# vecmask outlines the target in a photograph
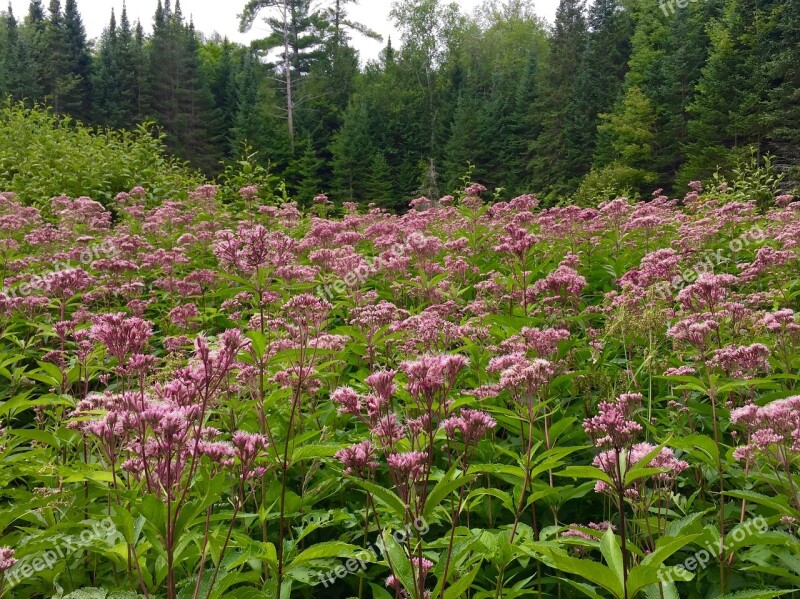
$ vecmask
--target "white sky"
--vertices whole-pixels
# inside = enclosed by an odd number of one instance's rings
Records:
[[[263,25],[257,20],[249,34],[239,34],[238,29],[238,15],[247,0],[181,0],[182,11],[187,18],[191,15],[197,30],[209,35],[216,31],[234,41],[246,42],[264,35]],[[385,37],[390,36],[399,43],[398,36],[389,17],[392,0],[361,0],[360,4],[349,6],[350,18],[365,24]],[[122,10],[123,0],[76,0],[90,39],[98,38],[109,22],[111,8],[115,9],[118,20]],[[134,22],[139,18],[148,32],[158,0],[127,0],[127,8],[130,20]],[[384,44],[358,36],[357,35],[352,42],[360,50],[362,61],[377,57]],[[536,5],[538,14],[549,22],[553,21],[558,0],[539,0]],[[27,13],[29,0],[10,0],[16,16],[20,19]],[[480,0],[455,0],[465,12],[470,12],[480,4]],[[6,1],[0,0],[0,8],[5,9]],[[43,6],[47,7],[49,1],[43,0]]]

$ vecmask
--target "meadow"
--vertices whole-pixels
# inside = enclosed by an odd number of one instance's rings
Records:
[[[800,582],[798,463],[800,444],[798,273],[800,204],[787,194],[755,201],[718,182],[693,182],[685,195],[634,202],[619,198],[591,208],[568,205],[544,208],[533,194],[499,202],[477,183],[442,199],[418,198],[403,215],[317,196],[307,211],[252,184],[232,189],[206,184],[169,195],[139,187],[100,201],[62,196],[36,204],[2,192],[0,203],[0,597],[222,599],[295,598],[424,599],[548,597],[757,599],[793,595]]]

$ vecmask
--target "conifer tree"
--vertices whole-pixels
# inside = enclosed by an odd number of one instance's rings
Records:
[[[581,174],[578,166],[569,162],[575,153],[576,141],[574,135],[576,130],[571,121],[576,113],[576,104],[578,76],[587,40],[587,29],[583,0],[560,0],[557,12],[549,53],[542,68],[543,85],[537,110],[541,116],[542,127],[541,132],[533,144],[533,155],[531,166],[536,187],[546,192],[565,193],[576,185],[576,177]]]
[[[80,119],[87,121],[91,119],[91,56],[88,45],[85,28],[75,0],[66,0],[64,10],[63,25],[66,47],[66,55],[71,82],[71,89],[63,95],[62,102],[65,111]]]
[[[41,99],[42,88],[37,76],[37,71],[33,62],[33,57],[30,47],[28,37],[21,35],[19,27],[10,3],[5,18],[5,30],[6,50],[3,60],[5,71],[5,88],[4,92],[9,94],[16,101],[24,100],[33,101]]]

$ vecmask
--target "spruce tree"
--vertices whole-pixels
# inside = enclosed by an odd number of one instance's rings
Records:
[[[365,191],[367,202],[374,203],[380,207],[392,210],[398,209],[392,183],[391,168],[382,152],[376,150],[370,162]]]
[[[150,64],[149,60],[148,49],[145,43],[145,37],[144,30],[140,21],[137,21],[134,33],[132,54],[134,86],[133,92],[135,112],[135,121],[139,123],[147,119],[147,115],[150,114],[151,98],[151,87]]]
[[[45,79],[46,101],[58,112],[65,112],[64,99],[71,96],[77,83],[77,79],[71,70],[72,65],[68,51],[66,30],[60,0],[50,0],[49,7],[49,16],[46,22],[44,38],[45,50],[47,58]]]
[[[323,187],[321,173],[323,162],[318,156],[314,148],[310,137],[303,137],[297,149],[302,152],[294,167],[295,173],[295,178],[297,182],[295,196],[301,205],[305,206],[309,206],[313,198],[318,194],[323,192]]]
[[[506,151],[507,179],[506,184],[514,196],[531,191],[531,176],[530,165],[532,156],[531,149],[532,143],[541,132],[541,122],[538,115],[534,109],[539,103],[539,49],[530,49],[528,55],[524,70],[518,84],[510,121],[509,135],[506,141]]]
[[[596,142],[600,114],[611,112],[622,95],[629,56],[634,23],[629,12],[619,0],[594,0],[588,11],[588,23],[589,29],[586,50],[581,63],[575,107],[576,111],[571,123],[573,129],[572,136],[575,141],[570,159],[579,163],[580,174],[585,175],[591,165]]]
[[[20,30],[21,37],[25,42],[19,46],[28,53],[28,59],[24,61],[32,70],[32,75],[35,81],[36,96],[28,98],[37,101],[44,101],[46,97],[51,95],[52,91],[51,82],[49,77],[50,73],[47,37],[47,24],[41,0],[31,0],[28,13]]]
[[[580,68],[587,40],[587,29],[583,0],[560,0],[550,45],[550,51],[543,66],[543,84],[537,109],[541,116],[542,130],[533,145],[533,157],[531,163],[536,188],[557,194],[565,193],[576,187],[576,178],[581,174],[579,166],[570,162],[579,141],[574,137],[577,132],[572,121],[576,113],[576,102]]]
[[[100,40],[95,67],[93,86],[93,112],[95,121],[101,125],[109,127],[119,127],[124,125],[125,115],[122,107],[119,80],[120,71],[116,62],[117,57],[118,33],[115,11],[112,9],[109,25],[104,31]]]
[[[87,121],[91,119],[91,55],[89,51],[85,29],[77,7],[76,0],[66,0],[64,10],[63,23],[68,69],[71,79],[71,89],[63,95],[62,102],[65,111],[80,119]]]
[[[31,49],[29,36],[22,35],[10,3],[5,18],[7,50],[4,61],[6,71],[5,90],[16,101],[26,100],[31,102],[40,100],[43,92]]]
[[[366,182],[369,170],[370,160],[374,153],[368,123],[366,102],[358,100],[352,103],[346,114],[343,126],[333,139],[332,148],[333,192],[337,201],[361,201],[366,199]]]

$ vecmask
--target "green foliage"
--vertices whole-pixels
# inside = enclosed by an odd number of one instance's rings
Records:
[[[593,169],[582,179],[581,184],[574,197],[575,203],[582,206],[595,206],[601,202],[611,200],[618,197],[625,197],[633,199],[638,198],[638,190],[642,189],[647,184],[652,184],[653,180],[644,172],[616,161],[608,165]]]
[[[366,182],[375,168],[387,173],[388,181],[376,193],[391,196],[386,205],[401,210],[424,187],[432,193],[453,187],[466,163],[475,164],[475,179],[507,198],[536,191],[548,203],[568,198],[582,187],[582,179],[592,173],[580,196],[585,198],[611,175],[640,195],[648,197],[656,180],[670,193],[732,166],[739,148],[756,145],[761,154],[771,153],[789,182],[797,180],[800,161],[800,21],[794,0],[712,0],[684,3],[673,0],[561,0],[552,29],[537,16],[530,0],[490,1],[470,16],[443,0],[405,0],[396,4],[391,15],[402,36],[400,45],[389,39],[378,60],[361,62],[352,37],[380,38],[350,17],[354,0],[275,0],[246,2],[241,16],[244,29],[264,18],[267,36],[247,46],[195,32],[176,3],[162,1],[154,15],[151,35],[141,23],[128,23],[124,11],[94,45],[87,42],[75,0],[51,0],[46,7],[35,0],[21,25],[10,11],[0,17],[0,95],[43,104],[90,124],[131,129],[148,120],[159,125],[169,151],[213,177],[222,161],[233,160],[244,143],[256,148],[261,164],[285,179],[289,193],[307,201],[313,190],[328,190],[336,199],[368,202],[376,184]],[[421,186],[421,179],[435,172],[435,184]],[[372,161],[382,154],[389,169]]]
[[[27,203],[45,205],[52,196],[65,195],[73,197],[88,196],[108,205],[118,192],[147,183],[150,191],[161,197],[183,194],[187,186],[199,183],[201,177],[183,164],[167,155],[162,136],[155,134],[152,126],[142,126],[131,132],[95,130],[69,118],[57,116],[48,110],[37,108],[30,109],[8,102],[0,108],[0,137],[14,142],[0,145],[0,188],[17,193]]]
[[[731,154],[730,159],[733,163],[729,169],[719,169],[711,179],[715,189],[721,192],[719,197],[727,201],[744,202],[755,201],[757,206],[762,210],[772,206],[775,198],[780,192],[781,185],[786,173],[777,173],[773,165],[774,157],[769,155],[759,156],[756,148],[743,148],[739,151]]]

